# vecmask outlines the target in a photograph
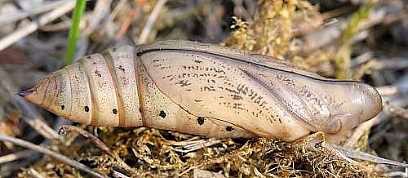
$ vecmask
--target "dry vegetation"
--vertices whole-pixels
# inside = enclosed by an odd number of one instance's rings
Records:
[[[14,95],[19,89],[64,65],[63,59],[74,1],[67,0],[53,1],[48,0],[30,1],[6,0],[0,2],[0,139],[19,138],[32,143],[22,143],[0,142],[0,177],[86,177],[106,175],[110,177],[165,177],[170,176],[193,177],[292,177],[296,176],[311,177],[381,177],[408,176],[403,168],[346,158],[361,156],[357,153],[351,156],[325,143],[324,134],[317,133],[299,141],[288,143],[277,140],[257,139],[229,139],[219,140],[147,128],[99,128],[88,126],[65,126],[58,132],[62,125],[71,123],[34,107]],[[77,57],[97,52],[116,45],[145,43],[167,39],[184,39],[215,43],[272,56],[283,62],[330,77],[362,80],[377,87],[384,99],[384,110],[380,115],[358,127],[342,146],[351,150],[358,150],[403,163],[408,157],[408,112],[405,108],[408,104],[407,100],[408,38],[408,4],[405,0],[383,1],[347,1],[263,0],[258,1],[246,0],[215,1],[205,0],[188,1],[172,0],[100,0],[88,2],[81,24],[81,34],[76,53]],[[44,22],[46,16],[53,17]],[[42,26],[32,28],[33,24]]]

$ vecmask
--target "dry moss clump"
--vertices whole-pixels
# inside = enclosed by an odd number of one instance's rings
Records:
[[[112,131],[103,131],[99,134],[115,155],[120,157],[120,161],[103,152],[85,139],[79,139],[68,147],[61,146],[60,149],[70,152],[66,154],[92,168],[108,175],[112,175],[118,172],[136,177],[178,176],[185,177],[192,177],[195,169],[204,170],[220,173],[227,177],[246,177],[250,176],[285,177],[301,176],[312,177],[380,177],[371,166],[347,161],[340,157],[332,150],[324,146],[324,139],[321,134],[316,134],[293,143],[289,143],[277,140],[270,140],[261,138],[249,140],[235,140],[229,139],[221,140],[207,139],[160,130],[140,128],[133,130],[127,130],[116,129]],[[62,175],[69,177],[74,177],[80,175],[77,171],[65,165],[46,158],[32,167],[36,170],[47,173],[47,177],[58,177]],[[23,172],[18,177],[24,177],[28,176],[27,172]],[[212,146],[205,147],[206,143]],[[196,146],[197,150],[191,149]]]

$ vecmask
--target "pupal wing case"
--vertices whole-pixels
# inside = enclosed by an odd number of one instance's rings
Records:
[[[382,109],[380,96],[373,87],[358,82],[327,79],[306,71],[295,68],[285,63],[275,62],[267,57],[213,45],[186,41],[164,41],[149,45],[139,46],[135,48],[129,47],[114,48],[103,53],[89,56],[52,74],[32,88],[19,93],[32,102],[40,105],[57,114],[82,123],[104,126],[145,126],[213,137],[246,137],[259,136],[271,138],[278,138],[289,141],[305,136],[311,132],[322,131],[331,134],[341,133],[340,131],[349,130],[378,114]]]

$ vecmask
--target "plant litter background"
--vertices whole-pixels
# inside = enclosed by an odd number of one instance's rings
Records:
[[[285,177],[303,176],[308,177],[408,177],[405,169],[365,161],[348,159],[343,153],[326,146],[323,134],[319,133],[293,143],[264,139],[213,139],[148,128],[107,128],[78,125],[64,126],[72,123],[33,106],[15,95],[20,88],[30,85],[36,80],[84,55],[100,52],[107,48],[127,44],[140,44],[169,39],[180,39],[214,43],[267,55],[324,76],[334,78],[361,80],[377,87],[384,99],[384,110],[380,115],[358,127],[343,146],[400,162],[406,161],[408,157],[408,107],[408,4],[405,0],[382,1],[368,0],[335,0],[331,1],[317,0],[222,0],[101,0],[95,1],[75,0],[2,0],[0,7],[0,177],[101,177],[105,175],[111,177]]]

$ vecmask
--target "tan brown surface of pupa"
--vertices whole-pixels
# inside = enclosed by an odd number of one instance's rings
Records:
[[[111,49],[101,54],[96,54],[85,57],[75,63],[53,73],[40,81],[32,88],[20,92],[27,100],[39,105],[56,114],[78,122],[97,126],[130,127],[144,126],[212,137],[251,137],[258,136],[292,141],[317,131],[321,131],[333,136],[343,134],[377,115],[382,109],[381,97],[373,87],[360,82],[329,79],[291,66],[290,64],[275,62],[268,57],[209,44],[185,41],[164,41],[153,44],[133,47],[127,46]],[[340,140],[330,140],[335,143]]]

